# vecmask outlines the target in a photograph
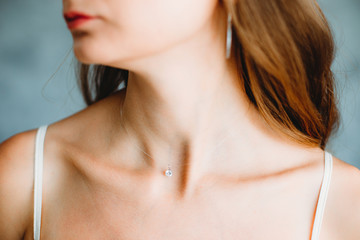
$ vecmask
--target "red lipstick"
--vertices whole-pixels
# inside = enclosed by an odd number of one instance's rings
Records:
[[[67,25],[69,29],[74,29],[86,22],[87,22],[90,20],[95,18],[95,17],[87,15],[83,13],[75,11],[64,12],[64,18],[66,21]]]

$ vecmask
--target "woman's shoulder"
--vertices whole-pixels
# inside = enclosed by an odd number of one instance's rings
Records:
[[[332,235],[330,239],[360,239],[360,230],[359,226],[360,218],[360,170],[356,167],[334,156],[333,157],[333,166],[326,206],[324,216],[324,225],[332,229]]]
[[[35,155],[36,135],[39,128],[35,128],[29,130],[17,133],[0,143],[0,233],[1,239],[23,239],[32,232],[33,217],[34,211],[33,207],[34,189],[34,165]],[[49,204],[54,199],[57,191],[61,188],[61,184],[70,171],[69,164],[64,157],[64,144],[63,137],[65,133],[58,134],[62,131],[67,130],[55,123],[49,125],[46,132],[43,153],[43,181],[42,185],[43,193],[46,197],[46,204]]]
[[[17,133],[0,143],[0,235],[6,239],[23,239],[25,233],[29,228],[32,222],[33,212],[33,188],[34,172],[35,140],[38,127]],[[86,151],[91,155],[91,146],[87,143],[91,136],[100,132],[103,127],[101,127],[109,117],[116,101],[116,95],[113,95],[58,121],[49,124],[45,136],[44,150],[43,187],[43,193],[48,196],[52,194],[46,191],[55,191],[59,185],[62,178],[68,175],[72,163],[67,160],[69,155]],[[83,151],[78,150],[83,148]]]
[[[0,227],[0,236],[4,237],[4,239],[22,239],[22,237],[26,228],[26,224],[31,216],[33,177],[33,164],[34,148],[36,129],[30,130],[15,134],[4,141],[0,144]]]

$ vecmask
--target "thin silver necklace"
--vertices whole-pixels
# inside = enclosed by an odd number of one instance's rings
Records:
[[[229,134],[223,138],[210,153],[212,154],[221,144],[223,144],[228,137],[233,135],[234,134]],[[173,171],[171,170],[170,161],[168,164],[168,167],[166,171],[164,171],[165,176],[170,177],[173,175]],[[121,118],[120,123],[125,130],[128,136],[130,136],[130,135],[125,126],[123,123],[123,107],[121,107]],[[153,160],[154,160],[150,155],[143,150],[136,144],[134,144],[137,148],[148,156]],[[230,131],[230,133],[233,133],[233,131]],[[171,159],[170,157],[169,159]]]

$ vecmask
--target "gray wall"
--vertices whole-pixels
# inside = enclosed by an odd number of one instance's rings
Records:
[[[334,32],[337,49],[337,53],[332,68],[336,76],[338,93],[339,93],[339,105],[341,113],[341,125],[337,135],[332,137],[327,147],[334,155],[347,162],[360,168],[360,47],[359,43],[360,35],[360,0],[343,0],[339,1],[333,0],[320,0],[319,2],[321,7],[329,21]]]
[[[71,51],[72,43],[72,38],[62,18],[62,1],[21,1],[17,0],[7,1],[1,0],[0,5],[0,142],[16,133],[37,127],[43,124],[49,124],[66,117],[82,109],[85,105],[76,86],[72,63],[74,57]],[[338,90],[340,95],[340,108],[342,116],[342,124],[338,134],[332,137],[327,149],[339,158],[360,168],[360,72],[359,68],[360,52],[360,47],[358,43],[360,38],[360,0],[320,0],[320,4],[334,30],[337,44],[337,54],[333,69],[336,74]]]

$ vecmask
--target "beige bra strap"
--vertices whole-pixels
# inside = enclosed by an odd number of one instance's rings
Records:
[[[47,128],[47,125],[42,125],[44,126],[39,127],[37,131],[35,143],[35,148],[34,171],[34,215],[33,224],[34,240],[39,240],[40,238],[41,217],[42,197],[42,189],[43,161],[43,157],[44,141]]]
[[[315,218],[313,227],[311,240],[318,240],[319,238],[322,221],[328,193],[331,178],[333,165],[333,161],[331,153],[325,151],[325,166],[323,178],[319,197],[316,209]]]

